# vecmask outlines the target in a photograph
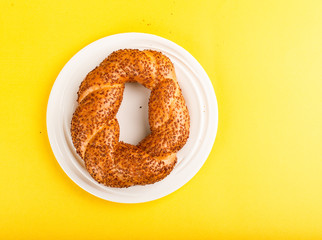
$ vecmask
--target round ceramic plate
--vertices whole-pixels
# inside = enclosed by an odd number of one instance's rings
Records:
[[[214,142],[217,131],[218,119],[218,111],[216,97],[210,80],[204,70],[194,57],[181,47],[171,41],[155,35],[139,33],[124,33],[105,37],[90,44],[73,56],[60,72],[52,88],[47,107],[47,130],[50,143],[55,157],[66,174],[79,186],[89,193],[106,200],[123,203],[137,203],[151,201],[166,196],[186,184],[200,169],[209,155]],[[178,161],[173,171],[164,180],[150,185],[125,188],[110,188],[96,182],[87,172],[82,159],[77,155],[71,139],[70,129],[72,115],[77,105],[76,99],[79,86],[85,76],[113,51],[124,48],[149,49],[160,51],[171,59],[174,65],[178,81],[181,88],[191,117],[190,136],[185,146],[177,153]],[[133,144],[137,143],[149,133],[148,116],[148,99],[150,92],[139,84],[129,84],[125,86],[124,98],[117,116],[120,124],[120,140]]]

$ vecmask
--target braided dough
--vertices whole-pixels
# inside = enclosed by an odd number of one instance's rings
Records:
[[[166,56],[159,52],[150,50],[123,49],[113,52],[97,67],[88,74],[79,87],[78,96],[78,105],[73,115],[71,126],[72,140],[77,152],[85,162],[86,167],[91,176],[98,182],[111,187],[127,187],[135,185],[152,184],[165,178],[173,169],[177,160],[176,154],[185,144],[189,136],[190,118],[182,93],[177,81],[173,64]],[[151,90],[149,102],[149,121],[151,133],[136,146],[119,141],[119,126],[116,115],[123,97],[124,86],[125,82],[137,82]]]

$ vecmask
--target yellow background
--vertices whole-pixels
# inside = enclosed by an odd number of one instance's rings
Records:
[[[248,1],[191,1],[179,0],[159,1],[155,0],[137,1],[2,1],[0,6],[0,239],[219,239],[322,239],[322,1],[303,0]],[[219,125],[217,137],[211,153],[204,166],[190,182],[177,191],[161,199],[147,203],[131,205],[108,202],[95,197],[84,191],[71,181],[59,166],[51,150],[47,136],[45,120],[47,103],[51,88],[58,74],[67,61],[84,46],[100,38],[122,32],[147,32],[167,38],[184,47],[199,61],[209,75],[217,96],[219,108]]]

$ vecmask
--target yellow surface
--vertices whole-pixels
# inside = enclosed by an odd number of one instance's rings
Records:
[[[322,239],[322,1],[303,0],[248,1],[189,1],[181,0],[159,1],[155,0],[135,1],[2,1],[0,3],[0,149],[1,153],[0,170],[0,239],[221,239]],[[48,96],[56,77],[64,65],[75,53],[88,44],[100,38],[117,33],[134,31],[152,33],[169,39],[184,47],[201,63],[211,79],[217,95],[219,108],[219,128],[215,144],[205,165],[191,181],[175,193],[154,202],[131,205],[113,203],[99,199],[82,190],[68,178],[58,164],[51,150],[47,136],[45,118]]]

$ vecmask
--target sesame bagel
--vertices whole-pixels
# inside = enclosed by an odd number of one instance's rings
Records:
[[[176,79],[175,69],[170,59],[160,52],[149,50],[124,49],[113,52],[85,77],[79,88],[77,101],[78,105],[73,115],[71,125],[71,132],[72,140],[77,152],[84,161],[87,170],[96,181],[110,187],[129,187],[135,185],[141,185],[152,184],[165,178],[173,169],[177,161],[176,153],[184,146],[189,136],[190,119],[188,110],[180,88]],[[149,121],[151,133],[147,136],[136,146],[119,141],[119,126],[116,116],[123,97],[124,86],[125,82],[137,82],[151,90],[149,102]]]

